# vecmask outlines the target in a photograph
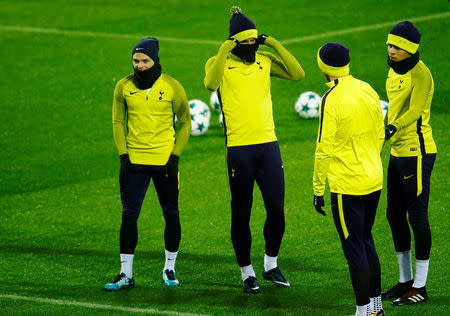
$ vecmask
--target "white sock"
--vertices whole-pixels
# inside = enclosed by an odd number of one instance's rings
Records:
[[[133,276],[133,264],[134,254],[120,254],[121,264],[121,273],[124,273],[128,278],[132,278]]]
[[[379,311],[383,309],[382,306],[382,302],[381,295],[379,296],[370,298],[370,312],[375,314],[379,312]]]
[[[415,269],[416,269],[414,282],[413,285],[414,288],[421,288],[425,286],[426,284],[427,277],[429,265],[429,259],[427,260],[420,260],[416,259]]]
[[[264,257],[264,271],[266,271],[266,272],[273,269],[277,267],[277,255],[276,257],[272,257],[265,254]]]
[[[397,252],[397,257],[399,265],[399,269],[400,277],[399,282],[402,283],[407,282],[413,279],[412,264],[411,254],[411,250],[403,252]]]
[[[165,251],[165,265],[163,270],[170,270],[175,271],[175,265],[176,259],[178,252],[170,252],[166,250]]]
[[[251,264],[249,265],[244,267],[240,267],[241,271],[242,280],[244,281],[246,279],[251,276],[256,277],[256,275],[253,268]]]
[[[362,306],[356,306],[356,311],[355,316],[370,316],[370,303]]]

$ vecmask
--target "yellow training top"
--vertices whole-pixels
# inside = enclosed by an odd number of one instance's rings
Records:
[[[320,121],[315,156],[313,183],[314,195],[323,196],[325,189],[325,184],[327,177],[331,192],[340,194],[359,195],[365,195],[381,189],[383,184],[383,172],[380,154],[384,141],[384,126],[379,97],[370,85],[349,75],[335,80],[326,84],[331,88],[322,98],[320,112]]]
[[[149,90],[139,90],[133,82],[133,75],[129,75],[118,82],[114,91],[113,110],[112,114],[114,139],[120,155],[129,153],[131,163],[150,165],[162,165],[166,164],[171,153],[180,156],[190,136],[191,126],[189,107],[185,91],[178,81],[165,74],[161,74]],[[176,114],[180,127],[175,140],[174,114]],[[125,125],[127,129],[127,134],[125,134]]]
[[[432,76],[429,70],[423,62],[419,61],[412,69],[405,74],[397,74],[391,67],[386,82],[386,89],[389,102],[389,107],[387,117],[388,124],[392,124],[397,128],[397,132],[390,138],[391,148],[391,155],[401,157],[419,156],[438,152],[432,136],[432,130],[429,124],[430,116],[430,109],[434,91],[434,84]]]
[[[278,54],[280,58],[269,52],[256,52],[255,62],[250,64],[244,62],[230,52],[236,44],[228,39],[221,46],[217,55],[209,59],[205,66],[205,86],[212,91],[217,90],[224,117],[224,124],[226,135],[226,142],[228,147],[265,143],[277,140],[274,130],[271,93],[271,76],[292,80],[301,80],[304,76],[303,70],[295,58],[274,38],[268,37],[265,41],[266,45],[273,48]]]
[[[271,142],[276,140],[274,129],[271,94],[270,90],[271,84],[270,76],[271,60],[267,57],[257,52],[254,64],[244,64],[241,60],[234,58],[227,58],[225,65],[222,82],[217,91],[221,102],[224,119],[224,126],[226,130],[227,146],[236,146],[247,145]]]

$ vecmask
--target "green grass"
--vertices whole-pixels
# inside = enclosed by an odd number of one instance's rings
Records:
[[[112,136],[111,115],[112,94],[116,81],[131,72],[131,49],[143,35],[223,41],[227,36],[229,7],[238,3],[254,21],[259,30],[280,40],[440,13],[450,11],[445,1],[405,2],[372,1],[320,2],[280,0],[274,4],[268,1],[187,1],[171,0],[129,4],[122,1],[0,1],[0,89],[2,98],[0,140],[0,267],[0,295],[16,295],[122,306],[218,315],[344,315],[354,312],[354,299],[347,266],[331,216],[321,217],[312,208],[312,182],[313,156],[318,122],[301,120],[294,111],[294,102],[301,92],[309,90],[322,94],[328,89],[315,61],[317,49],[327,41],[338,41],[350,47],[352,75],[370,83],[385,101],[386,53],[385,40],[390,27],[285,45],[298,58],[307,74],[302,82],[272,81],[275,125],[285,167],[286,189],[286,232],[278,262],[293,285],[292,289],[278,289],[261,279],[262,294],[251,297],[242,293],[240,275],[230,240],[230,208],[225,166],[224,138],[216,113],[212,114],[210,131],[204,136],[191,138],[180,160],[181,177],[180,212],[183,233],[177,269],[182,286],[170,290],[162,285],[161,272],[164,262],[163,219],[153,186],[148,192],[139,221],[139,242],[136,252],[134,271],[137,286],[134,290],[117,293],[103,293],[102,286],[117,274],[119,268],[118,237],[121,214],[118,180],[118,158]],[[445,315],[449,309],[448,262],[449,152],[448,123],[450,119],[447,47],[449,17],[415,23],[422,33],[420,53],[436,80],[431,122],[439,153],[433,173],[429,211],[433,240],[428,284],[429,302],[418,306],[395,308],[385,304],[388,315]],[[218,45],[179,43],[160,41],[160,56],[163,70],[181,82],[189,97],[209,101],[209,93],[203,86],[204,62],[216,53]],[[90,308],[13,300],[0,297],[0,315],[122,315],[127,314]],[[373,233],[381,262],[383,289],[396,282],[399,275],[389,227],[385,217],[386,193],[383,189]],[[264,244],[262,233],[265,213],[260,193],[256,188],[251,222],[253,237],[252,258],[257,274],[261,275]],[[4,25],[73,31],[126,34],[130,37],[96,36],[5,30]],[[386,147],[382,156],[386,170],[388,151]]]

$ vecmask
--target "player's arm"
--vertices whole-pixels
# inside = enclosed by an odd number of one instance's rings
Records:
[[[280,78],[284,79],[297,81],[302,79],[306,76],[304,71],[294,56],[285,48],[281,44],[281,43],[271,36],[267,36],[264,41],[264,35],[261,35],[258,39],[259,42],[272,48],[273,48],[279,57],[272,54],[265,52],[261,52],[272,59],[271,75]]]
[[[378,135],[379,149],[380,154],[381,156],[383,145],[384,147],[385,141],[385,124],[387,117],[387,112],[385,118],[383,118],[381,107],[377,107],[378,112],[379,120],[376,127],[377,137]],[[377,93],[375,92],[374,91],[376,98],[376,105],[380,104],[380,99]]]
[[[218,53],[215,57],[210,58],[207,62],[205,66],[205,73],[204,84],[207,89],[211,91],[216,91],[221,83],[223,76],[226,59],[229,53],[236,45],[238,41],[229,39],[224,42],[220,47]]]
[[[186,145],[189,139],[191,130],[191,121],[188,102],[186,94],[184,89],[178,81],[174,80],[173,88],[174,90],[173,105],[173,109],[178,119],[179,130],[177,131],[175,143],[172,153],[179,158]]]
[[[316,145],[313,180],[313,190],[315,196],[322,196],[324,195],[326,180],[329,168],[330,160],[333,152],[337,127],[337,116],[332,107],[332,105],[327,99],[324,109],[324,113],[320,114],[319,132]]]
[[[126,122],[126,102],[123,95],[123,82],[118,82],[115,88],[113,101],[112,116],[113,130],[114,140],[120,156],[128,153],[126,142],[125,128]]]
[[[421,116],[431,89],[432,79],[430,74],[421,72],[419,76],[414,78],[412,83],[413,87],[410,99],[410,106],[408,110],[401,116],[390,124],[396,127],[397,131],[407,127],[416,122]]]

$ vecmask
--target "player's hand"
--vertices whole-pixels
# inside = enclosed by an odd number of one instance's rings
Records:
[[[257,44],[261,45],[265,45],[265,42],[268,37],[268,35],[264,34],[260,34],[262,35],[259,35],[256,41]]]
[[[167,176],[170,177],[177,177],[178,173],[178,165],[179,157],[173,154],[171,154],[168,161],[164,167],[163,169]]]
[[[324,197],[322,196],[318,196],[314,195],[314,197],[313,204],[317,212],[324,216],[326,216],[326,214],[324,210],[321,208],[325,205],[324,201]]]
[[[385,127],[385,140],[388,140],[396,133],[397,129],[394,125],[393,125],[390,124]]]
[[[227,43],[233,48],[238,45],[239,45],[240,42],[236,39],[232,37],[230,37],[230,39],[229,37],[225,43]]]

